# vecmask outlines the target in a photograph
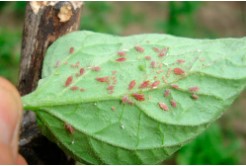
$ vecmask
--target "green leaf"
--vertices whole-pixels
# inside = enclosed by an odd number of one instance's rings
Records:
[[[41,129],[44,134],[55,142],[63,149],[77,160],[84,163],[99,164],[155,164],[161,162],[202,132],[214,121],[218,119],[245,87],[246,83],[246,38],[238,39],[228,39],[206,40],[184,38],[161,34],[149,34],[121,37],[85,31],[71,33],[57,40],[48,50],[44,63],[42,77],[36,90],[32,93],[23,97],[24,108],[36,111]],[[157,48],[163,52],[168,52],[161,57],[153,48]],[[129,84],[135,80],[136,84],[129,91]],[[119,55],[119,51],[125,51],[124,60]],[[84,73],[80,75],[80,68],[84,68]],[[134,46],[140,46],[139,51]],[[140,52],[143,47],[145,52]],[[69,77],[74,78],[69,82]]]

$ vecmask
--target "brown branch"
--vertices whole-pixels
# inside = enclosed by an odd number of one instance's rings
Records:
[[[59,37],[67,33],[77,30],[80,24],[80,15],[82,7],[82,2],[67,2],[69,1],[61,2],[57,1],[47,2],[40,1],[36,2],[27,2],[23,33],[19,79],[19,92],[23,95],[27,94],[36,89],[37,83],[41,76],[41,72],[43,61],[47,48]],[[64,159],[65,154],[42,136],[37,128],[34,114],[30,112],[26,112],[23,119],[20,140],[20,151],[27,160],[29,164],[68,164],[69,160]]]

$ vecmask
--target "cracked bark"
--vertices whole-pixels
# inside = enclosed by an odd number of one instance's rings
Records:
[[[18,88],[21,95],[25,95],[35,90],[37,83],[41,76],[41,72],[43,61],[47,48],[59,37],[70,32],[77,30],[80,24],[80,15],[83,3],[78,1],[74,2],[63,1],[65,2],[54,1],[46,2],[39,1],[37,2],[28,2],[26,8],[25,20],[23,32],[20,69],[19,78],[19,84]],[[19,148],[20,153],[24,156],[29,164],[74,164],[73,160],[69,158],[53,143],[49,141],[42,135],[37,127],[35,114],[32,112],[26,111],[23,118],[20,137]]]

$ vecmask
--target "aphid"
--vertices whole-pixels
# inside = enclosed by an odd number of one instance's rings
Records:
[[[119,51],[117,54],[121,57],[125,56],[126,54],[127,53],[123,51]]]
[[[147,60],[151,60],[151,56],[145,56],[146,61]]]
[[[151,65],[152,68],[156,68],[157,66],[157,64],[154,60],[153,62],[152,60]]]
[[[166,76],[162,76],[162,80],[165,81],[163,82],[167,84],[168,83],[165,77]]]
[[[156,89],[160,83],[160,81],[156,81],[152,83],[151,86],[152,89]]]
[[[95,79],[99,82],[109,82],[109,77],[107,76],[105,77],[98,77]]]
[[[70,47],[69,52],[71,55],[74,51],[74,47]]]
[[[172,69],[170,68],[169,67],[166,75],[168,77],[169,77],[171,73]]]
[[[81,76],[83,75],[85,70],[83,69],[85,68],[80,68],[79,73],[80,77]]]
[[[194,94],[192,94],[191,97],[192,98],[195,100],[196,100],[200,97],[198,95]]]
[[[170,90],[168,89],[166,89],[164,93],[164,97],[168,97],[170,94]]]
[[[123,57],[122,57],[115,60],[118,62],[123,62],[127,59]]]
[[[144,52],[144,48],[140,46],[136,46],[134,47],[137,52],[143,53]]]
[[[82,92],[86,90],[84,88],[80,88],[81,93]]]
[[[133,80],[129,83],[128,90],[134,89],[133,88],[135,87],[136,83],[136,82],[137,81]]]
[[[93,71],[100,71],[102,69],[98,66],[95,66],[90,69]]]
[[[56,68],[60,66],[60,61],[57,61],[55,67]]]
[[[181,59],[178,59],[176,62],[180,64],[185,63],[185,60]]]
[[[165,71],[162,69],[155,72],[158,74],[163,73]]]
[[[138,87],[142,89],[145,88],[149,87],[150,83],[150,81],[148,80],[143,82],[142,83],[142,84]]]
[[[176,101],[172,99],[171,101],[170,99],[170,105],[171,103],[172,107],[176,108],[177,104]]]
[[[114,86],[117,82],[117,80],[115,76],[112,77],[113,83]]]
[[[161,52],[160,51],[159,48],[155,47],[152,48],[154,52],[155,51],[157,53]]]
[[[194,87],[190,87],[189,90],[191,92],[195,92],[199,91],[199,87],[195,86]]]
[[[158,103],[160,108],[165,111],[168,111],[169,109],[167,105],[164,103],[160,102]]]
[[[182,75],[185,74],[184,70],[180,68],[174,68],[173,70],[174,74],[178,75]]]
[[[80,62],[78,60],[75,65],[75,68],[79,68],[80,64]]]
[[[64,123],[64,126],[67,132],[69,132],[69,134],[73,134],[74,133],[74,129],[70,124],[66,123]]]
[[[113,70],[115,71],[112,71],[112,73],[113,75],[117,74],[117,71]]]
[[[135,93],[131,95],[137,100],[140,101],[144,101],[145,99],[144,94],[141,94]]]
[[[80,88],[77,86],[72,86],[70,89],[74,91],[78,90]]]
[[[123,96],[122,99],[121,99],[123,104],[128,104],[132,105],[133,103],[133,102],[129,100],[127,96]]]
[[[114,90],[114,86],[111,85],[107,87],[107,90],[112,91]]]
[[[159,55],[157,56],[162,57],[166,56],[168,49],[169,48],[163,48],[159,54]]]
[[[179,86],[175,84],[172,84],[171,87],[175,89],[179,89]]]
[[[113,110],[117,109],[113,106],[111,108],[111,110],[115,111]]]
[[[72,83],[73,79],[73,77],[71,76],[69,76],[66,81],[65,84],[66,88],[67,87]]]

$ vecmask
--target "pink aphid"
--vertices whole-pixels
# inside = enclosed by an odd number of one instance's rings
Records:
[[[164,97],[168,97],[170,94],[170,90],[168,89],[166,89],[164,93]]]
[[[147,88],[149,87],[150,83],[150,81],[149,80],[142,82],[142,83],[139,87],[140,89]]]
[[[189,90],[191,92],[195,92],[199,91],[199,87],[195,86],[194,87],[190,87]]]
[[[168,111],[169,109],[167,105],[164,103],[160,102],[158,103],[160,108],[165,111]]]
[[[111,85],[107,87],[107,90],[112,91],[114,90],[114,86]]]
[[[93,71],[100,71],[102,69],[98,66],[95,66],[90,69]]]
[[[66,123],[64,123],[64,126],[66,130],[69,134],[73,134],[74,133],[74,129],[70,124]]]
[[[180,64],[186,63],[185,62],[185,60],[183,59],[178,59],[176,62]]]
[[[143,53],[144,52],[144,48],[140,46],[136,46],[134,47],[137,52]]]
[[[141,94],[135,93],[131,95],[137,100],[140,101],[144,101],[145,99],[144,94]]]
[[[126,55],[126,52],[124,51],[120,51],[116,54],[118,54],[118,56],[122,57]]]
[[[156,62],[154,61],[151,62],[151,67],[154,68],[156,68],[158,66]]]
[[[109,77],[107,76],[103,77],[98,77],[95,79],[99,82],[109,82]]]
[[[70,47],[69,52],[71,55],[74,51],[74,47]]]
[[[182,75],[185,74],[184,70],[180,68],[174,68],[173,70],[174,74],[178,75]]]
[[[71,76],[69,76],[66,81],[65,84],[66,88],[67,87],[72,83],[73,79],[73,77]]]
[[[147,60],[151,60],[151,56],[145,56],[146,61]]]
[[[129,83],[128,90],[134,89],[133,88],[135,87],[136,83],[136,82],[137,81],[133,80]]]
[[[175,89],[179,89],[179,86],[175,84],[172,84],[171,87]]]
[[[85,72],[84,68],[80,68],[79,73],[79,74],[81,77],[84,73]]]
[[[131,102],[127,96],[123,96],[122,99],[121,99],[123,104],[128,104],[132,105],[133,104],[132,100]]]
[[[160,83],[160,81],[156,81],[152,83],[151,86],[152,89],[156,89]]]
[[[118,62],[122,62],[126,61],[126,58],[122,57],[115,60]]]
[[[191,97],[192,99],[196,100],[200,97],[198,95],[194,94],[192,94]]]
[[[74,91],[79,90],[79,87],[77,86],[72,86],[70,89]]]
[[[160,52],[158,56],[161,57],[162,57],[166,56],[168,49],[169,48],[163,48]]]
[[[172,107],[176,108],[177,106],[177,105],[176,101],[172,99],[171,101],[170,99],[170,103]]]

